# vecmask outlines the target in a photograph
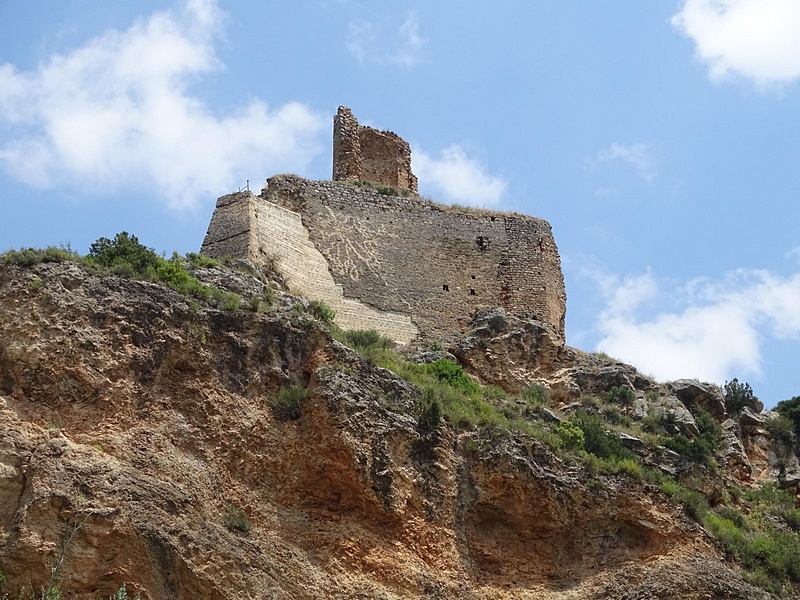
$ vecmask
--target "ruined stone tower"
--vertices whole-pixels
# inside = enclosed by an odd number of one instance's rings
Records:
[[[219,198],[201,250],[204,255],[241,257],[277,270],[291,292],[328,303],[336,312],[336,323],[344,329],[374,329],[398,342],[407,343],[417,339],[455,339],[478,309],[501,307],[514,315],[543,322],[559,338],[563,340],[566,299],[560,259],[549,223],[527,215],[447,206],[402,191],[417,192],[417,181],[410,169],[410,146],[395,134],[360,126],[348,108],[340,107],[334,121],[334,148],[333,181],[311,181],[292,175],[274,175],[258,197],[248,190]],[[355,186],[352,180],[367,180],[380,186]]]
[[[413,174],[411,168],[411,152],[409,144],[399,136],[389,131],[380,131],[370,127],[360,125],[349,108],[340,106],[334,119],[333,148],[333,181],[362,180],[394,187],[399,190],[417,193],[417,178]]]

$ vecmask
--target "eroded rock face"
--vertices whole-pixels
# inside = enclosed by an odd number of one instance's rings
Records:
[[[471,371],[487,382],[501,387],[510,392],[518,392],[528,386],[531,382],[550,374],[557,369],[564,355],[565,348],[561,337],[546,324],[535,320],[524,320],[509,314],[500,307],[478,313],[469,324],[463,337],[450,351]]]
[[[741,438],[741,432],[739,424],[732,419],[728,419],[722,423],[722,446],[720,452],[720,462],[725,467],[728,472],[732,473],[742,481],[747,481],[752,475],[753,469]]]
[[[727,417],[727,412],[725,406],[724,396],[721,389],[715,385],[691,379],[682,379],[671,382],[667,384],[677,398],[679,398],[684,405],[696,405],[701,407],[707,411],[717,420],[722,421]]]
[[[0,558],[11,598],[25,585],[45,583],[65,526],[76,531],[65,557],[61,587],[67,597],[86,600],[110,596],[123,581],[146,598],[470,598],[762,598],[764,594],[745,583],[721,560],[706,534],[649,485],[624,476],[606,478],[600,487],[531,438],[484,440],[442,425],[431,432],[420,427],[411,410],[420,392],[390,372],[371,365],[291,307],[264,313],[196,308],[171,291],[155,284],[89,276],[75,265],[40,265],[27,270],[0,267]],[[271,401],[288,385],[305,385],[309,394],[296,419],[278,414]],[[547,337],[515,324],[507,329],[509,353],[523,355],[537,344],[548,349]],[[244,510],[253,528],[247,533],[228,529],[222,519],[232,506]],[[489,347],[502,351],[486,334]]]

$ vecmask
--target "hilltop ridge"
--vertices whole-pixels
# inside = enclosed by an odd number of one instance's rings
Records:
[[[795,469],[751,406],[729,420],[721,389],[689,381],[657,384],[627,365],[547,342],[547,327],[493,309],[474,320],[452,352],[474,376],[463,380],[452,353],[423,346],[402,357],[372,337],[343,335],[356,352],[336,340],[308,302],[283,291],[276,280],[241,262],[239,270],[214,263],[190,267],[193,275],[242,299],[238,305],[218,306],[184,296],[158,283],[121,279],[70,261],[0,267],[0,349],[3,548],[0,563],[10,593],[46,579],[64,528],[79,525],[67,551],[59,585],[74,598],[107,597],[123,583],[146,598],[357,598],[755,598],[767,596],[747,582],[700,521],[761,510],[744,492],[758,480],[790,484],[785,475]],[[658,439],[697,439],[709,425],[697,416],[716,412],[721,444],[705,459],[654,446],[646,434],[615,433],[613,419],[666,424]],[[523,387],[528,369],[542,383]],[[784,456],[783,471],[770,461],[776,452]],[[596,438],[598,422],[612,431]]]

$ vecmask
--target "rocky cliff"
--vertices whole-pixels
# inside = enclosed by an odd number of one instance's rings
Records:
[[[0,564],[9,596],[46,585],[56,564],[63,597],[81,599],[108,598],[126,581],[128,591],[149,599],[240,598],[515,598],[762,598],[768,594],[748,583],[714,538],[656,484],[626,472],[598,473],[525,432],[419,418],[423,390],[340,343],[306,311],[306,301],[274,291],[270,310],[219,309],[187,298],[160,284],[92,274],[84,265],[65,262],[26,266],[0,265]],[[668,394],[630,368],[557,345],[533,324],[508,320],[500,311],[475,323],[454,352],[475,376],[515,393],[534,380],[548,381],[554,398],[531,418],[563,420],[581,396],[625,386],[636,396],[626,412],[684,406],[673,389],[674,405],[657,400]],[[196,275],[249,296],[266,292],[264,278],[216,267]],[[770,465],[745,449],[737,422],[733,436],[740,446],[738,467],[750,482]],[[706,478],[724,488],[727,471]]]

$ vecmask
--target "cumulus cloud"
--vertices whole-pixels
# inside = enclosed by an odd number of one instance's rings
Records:
[[[288,170],[302,170],[320,149],[319,136],[326,122],[303,104],[291,103],[272,109],[256,98],[227,115],[216,115],[198,98],[190,94],[189,87],[201,77],[221,67],[212,47],[225,16],[213,0],[189,0],[180,12],[156,12],[124,31],[110,30],[68,52],[53,56],[33,71],[21,72],[9,63],[0,65],[0,120],[13,134],[0,148],[0,166],[29,185],[47,189],[67,184],[96,189],[141,185],[157,190],[175,208],[186,208],[240,186],[248,176]]]
[[[587,164],[593,168],[603,163],[620,162],[633,168],[637,175],[639,177],[648,184],[652,182],[656,176],[656,163],[652,149],[648,144],[640,143],[629,145],[614,142],[607,148],[600,150],[594,158],[588,160]]]
[[[800,339],[800,273],[785,278],[764,270],[740,270],[727,274],[720,282],[707,279],[689,281],[681,285],[668,281],[659,281],[651,273],[622,279],[609,275],[600,282],[606,300],[606,307],[599,320],[598,327],[602,336],[597,348],[632,364],[662,380],[690,377],[720,383],[743,374],[759,374],[761,367],[761,342],[767,336],[782,339]],[[678,309],[652,312],[652,305],[668,296],[678,303]]]
[[[432,157],[417,147],[413,151],[412,169],[419,178],[421,186],[430,186],[433,191],[432,195],[438,199],[466,205],[486,207],[498,205],[508,184],[503,178],[489,174],[477,159],[470,157],[463,148],[457,145],[451,145],[442,152],[439,158]]]
[[[800,29],[800,3],[795,0],[686,0],[678,13],[673,16],[671,23],[695,43],[697,57],[707,65],[712,80],[719,81],[736,75],[751,79],[760,85],[789,83],[800,77],[800,37],[797,33]]]
[[[419,32],[419,24],[416,11],[412,10],[408,14],[402,24],[393,32],[386,32],[387,27],[365,20],[354,21],[349,24],[346,39],[346,49],[361,64],[389,65],[400,66],[410,68],[420,63],[422,58],[422,51],[426,42]]]

